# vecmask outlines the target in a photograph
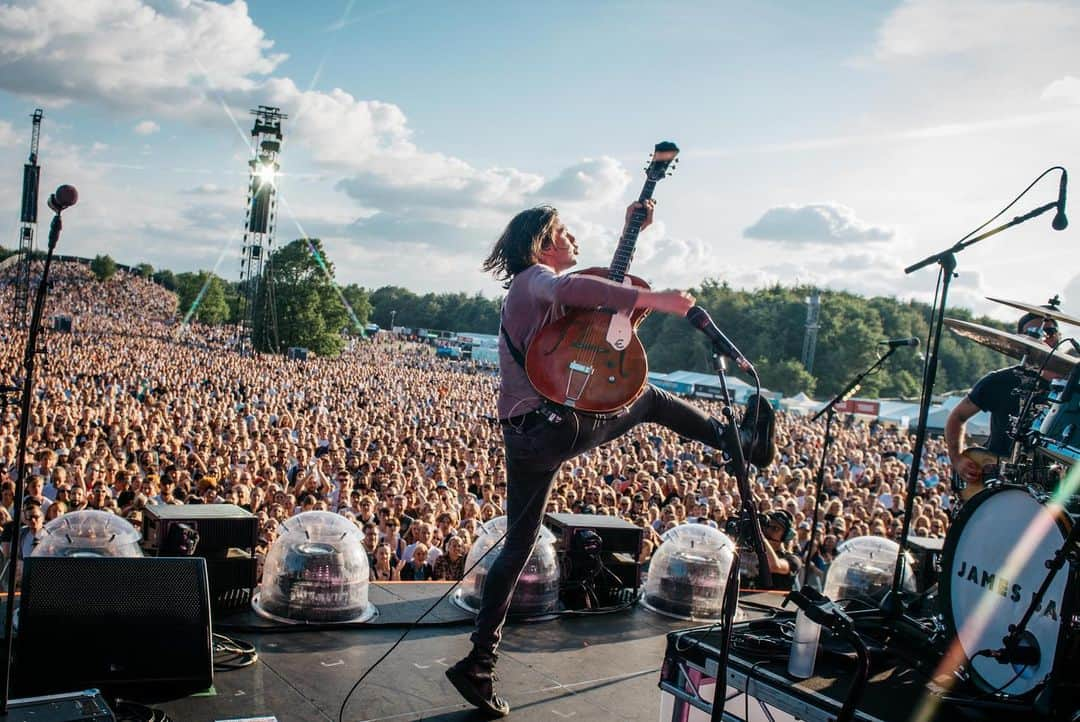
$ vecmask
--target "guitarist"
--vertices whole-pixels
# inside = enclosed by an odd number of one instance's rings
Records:
[[[1021,366],[1011,366],[991,372],[977,381],[968,394],[949,414],[944,430],[946,446],[954,471],[968,485],[981,483],[982,466],[961,452],[964,446],[965,428],[968,420],[980,411],[991,413],[991,428],[986,450],[999,457],[1011,457],[1013,444],[1009,434],[1011,417],[1019,415],[1021,408],[1021,397],[1015,393],[1022,381]],[[1054,347],[1060,339],[1058,325],[1054,320],[1027,313],[1017,322],[1017,333],[1042,339],[1048,346]],[[1043,371],[1043,379],[1048,380],[1060,377],[1055,372]],[[1040,389],[1045,392],[1049,387],[1040,380]],[[1054,306],[1043,306],[1054,311]]]
[[[469,655],[448,669],[446,675],[466,700],[493,717],[509,714],[509,704],[493,690],[496,651],[515,587],[538,536],[555,474],[563,462],[621,435],[637,424],[652,421],[715,448],[722,447],[721,423],[680,399],[649,385],[622,415],[601,418],[548,402],[533,389],[524,370],[524,356],[531,340],[544,325],[562,316],[566,307],[627,311],[644,308],[682,316],[695,304],[692,295],[679,291],[655,291],[625,286],[597,276],[563,274],[577,263],[578,244],[553,207],[541,206],[521,212],[511,220],[482,267],[504,281],[508,292],[501,311],[499,420],[503,428],[508,479],[507,508],[508,531],[503,548],[487,574]],[[746,413],[739,428],[745,454],[759,468],[769,465],[775,453],[773,414],[768,404],[753,397],[758,413]],[[625,223],[644,214],[643,229],[653,221],[654,200],[629,205]],[[753,419],[757,421],[756,443],[748,449]]]

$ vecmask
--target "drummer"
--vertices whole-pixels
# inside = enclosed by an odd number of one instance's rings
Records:
[[[1020,414],[1020,395],[1014,393],[1023,379],[1022,366],[1016,365],[991,372],[980,379],[966,396],[951,412],[945,424],[944,433],[948,453],[953,467],[957,474],[969,484],[978,482],[981,469],[977,463],[962,455],[967,421],[981,410],[991,414],[990,434],[986,447],[988,451],[1002,457],[1011,456],[1013,442],[1009,435],[1010,417]],[[1052,348],[1060,340],[1057,322],[1050,318],[1045,318],[1029,312],[1020,318],[1017,324],[1017,333],[1041,339]],[[1060,374],[1044,371],[1043,376],[1046,380],[1058,378]],[[1050,310],[1057,310],[1052,306],[1042,306]]]

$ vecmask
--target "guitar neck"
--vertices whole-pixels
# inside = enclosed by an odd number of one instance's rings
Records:
[[[628,271],[635,249],[638,236],[647,214],[647,210],[643,207],[633,212],[623,232],[609,268],[609,279],[618,283],[622,283]],[[643,204],[652,197],[657,180],[646,179],[638,201]]]

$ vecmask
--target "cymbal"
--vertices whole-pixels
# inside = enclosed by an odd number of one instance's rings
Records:
[[[988,300],[1018,309],[1046,318],[1071,325],[1080,326],[1080,318],[1075,317],[1065,314],[1058,310],[1048,309],[1042,306],[1030,304],[1018,301],[1008,300],[991,297],[987,297]]]
[[[1016,359],[1027,358],[1028,364],[1039,368],[1045,361],[1047,370],[1063,375],[1068,375],[1079,362],[1080,358],[1069,356],[1059,351],[1055,352],[1043,342],[1028,336],[1010,333],[986,326],[957,319],[947,318],[943,321],[953,333]]]

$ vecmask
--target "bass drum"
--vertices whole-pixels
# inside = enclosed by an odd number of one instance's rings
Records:
[[[982,491],[965,504],[947,535],[943,549],[939,599],[946,626],[968,661],[968,668],[975,684],[983,690],[1017,697],[1033,691],[1051,675],[1062,640],[1062,619],[1075,608],[1077,589],[1069,585],[1071,574],[1067,567],[1058,572],[1022,638],[1020,647],[1038,647],[1040,661],[1032,666],[1001,662],[986,655],[1001,648],[1011,625],[1019,623],[1048,572],[1046,564],[1062,546],[1073,523],[1059,506],[1045,504],[1026,487],[1000,484]]]

